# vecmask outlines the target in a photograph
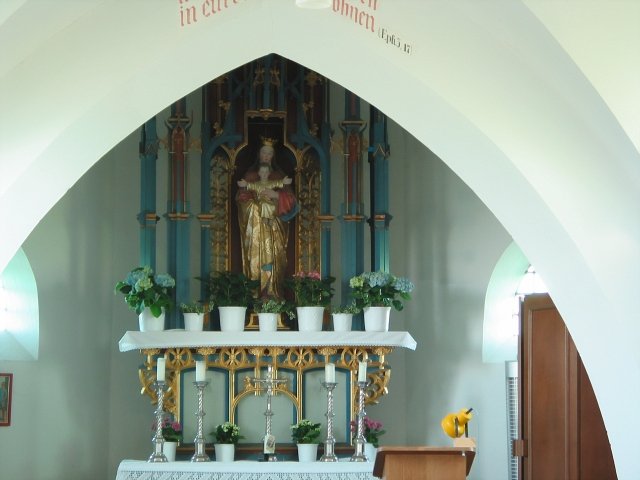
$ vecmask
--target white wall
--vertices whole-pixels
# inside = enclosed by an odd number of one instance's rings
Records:
[[[473,480],[498,480],[507,476],[506,410],[504,365],[482,363],[482,329],[485,292],[493,267],[511,238],[495,218],[464,183],[432,153],[409,134],[392,123],[390,130],[390,175],[393,179],[391,191],[391,271],[411,278],[416,284],[415,294],[402,312],[392,313],[394,329],[409,330],[418,343],[417,351],[404,354],[404,390],[405,406],[402,410],[381,405],[386,424],[395,425],[398,412],[406,418],[406,442],[416,445],[451,445],[451,439],[442,432],[440,421],[443,416],[464,407],[474,407],[475,416],[470,425],[470,434],[478,439],[479,450],[469,477]],[[391,358],[392,368],[395,362],[395,353]]]
[[[40,342],[39,359],[34,362],[0,361],[0,371],[14,373],[12,426],[0,428],[0,464],[3,478],[38,479],[68,479],[107,478],[107,457],[110,445],[109,428],[110,354],[113,349],[111,318],[113,277],[111,263],[113,236],[111,228],[113,165],[105,161],[92,168],[42,220],[23,245],[32,267],[38,287],[40,310]],[[126,436],[127,424],[119,424],[120,437]]]

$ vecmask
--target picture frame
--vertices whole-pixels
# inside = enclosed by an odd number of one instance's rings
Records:
[[[10,426],[11,422],[11,406],[12,400],[13,378],[13,373],[0,373],[0,427],[6,426]]]

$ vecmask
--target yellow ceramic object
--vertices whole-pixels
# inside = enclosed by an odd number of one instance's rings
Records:
[[[452,413],[448,414],[442,419],[441,424],[443,431],[452,438],[456,438],[461,437],[464,433],[466,424],[471,420],[472,416],[471,412],[472,408],[467,409],[462,409],[457,413]]]

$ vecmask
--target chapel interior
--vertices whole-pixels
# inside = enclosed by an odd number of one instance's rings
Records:
[[[274,145],[274,166],[289,178],[300,210],[287,221],[286,276],[311,269],[336,278],[334,305],[349,299],[349,278],[364,271],[385,270],[412,280],[416,288],[402,311],[392,311],[390,330],[411,334],[417,348],[395,348],[371,364],[383,369],[367,414],[385,424],[384,446],[451,446],[439,423],[447,413],[473,406],[469,432],[478,445],[467,479],[475,480],[552,478],[535,456],[555,455],[553,463],[570,478],[631,479],[636,475],[630,444],[639,424],[630,409],[640,392],[636,343],[640,333],[633,283],[639,259],[640,224],[633,208],[640,199],[640,164],[637,109],[639,62],[629,53],[640,48],[631,20],[640,18],[640,7],[632,1],[595,2],[581,10],[575,2],[491,1],[484,8],[464,2],[335,2],[325,11],[263,1],[217,2],[209,14],[192,13],[190,1],[128,4],[61,2],[58,10],[44,2],[22,0],[0,7],[0,37],[4,43],[19,31],[23,42],[0,63],[0,106],[6,107],[0,127],[0,216],[5,224],[1,252],[0,371],[12,374],[11,422],[0,429],[0,477],[31,479],[115,478],[121,460],[147,458],[152,451],[155,359],[140,351],[119,351],[118,342],[127,331],[138,330],[137,317],[114,291],[114,284],[135,266],[148,264],[177,278],[175,305],[167,314],[166,329],[185,328],[177,304],[204,294],[201,278],[221,270],[242,271],[244,235],[236,200],[242,175],[257,165],[262,145]],[[214,367],[207,395],[207,429],[231,416],[244,425],[244,459],[257,456],[264,425],[264,396],[246,396],[233,411],[226,402],[224,368]],[[189,459],[197,426],[193,364],[181,367],[182,392],[171,412],[184,423],[186,441],[180,456]],[[283,457],[291,456],[289,429],[300,409],[284,395],[274,398],[274,428]],[[354,417],[353,394],[343,385],[339,390],[336,436],[341,454],[351,454],[349,423]],[[305,380],[308,414],[324,422],[325,407],[319,369]],[[541,380],[555,387],[557,411],[527,390]],[[542,290],[517,291],[533,266],[546,285]],[[204,329],[219,331],[219,317],[212,311]],[[52,20],[47,28],[36,17],[44,12]],[[337,376],[347,385],[350,372],[344,369]],[[549,434],[550,442],[523,441]],[[543,430],[553,421],[568,428]],[[362,317],[355,318],[354,329],[363,329]],[[350,17],[356,7],[368,17]]]

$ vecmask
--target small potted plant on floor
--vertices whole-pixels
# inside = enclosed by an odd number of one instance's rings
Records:
[[[250,279],[243,274],[229,271],[220,271],[212,274],[209,279],[205,280],[200,279],[205,283],[207,291],[211,304],[217,305],[220,315],[220,325],[222,331],[243,331],[246,313],[246,309],[253,303],[254,294],[259,286],[259,281]]]
[[[321,423],[315,423],[307,419],[303,419],[298,423],[291,425],[292,436],[292,440],[296,443],[298,451],[298,458],[300,462],[315,462],[317,457],[318,440],[321,432],[320,431]]]
[[[193,301],[188,303],[181,303],[180,308],[183,314],[184,322],[185,331],[202,331],[204,324],[204,316],[211,311],[211,307],[207,304],[197,301]]]
[[[224,423],[217,425],[211,434],[214,438],[216,460],[223,462],[233,462],[235,453],[235,445],[244,437],[240,435],[240,429],[236,424],[229,422],[224,422]]]

